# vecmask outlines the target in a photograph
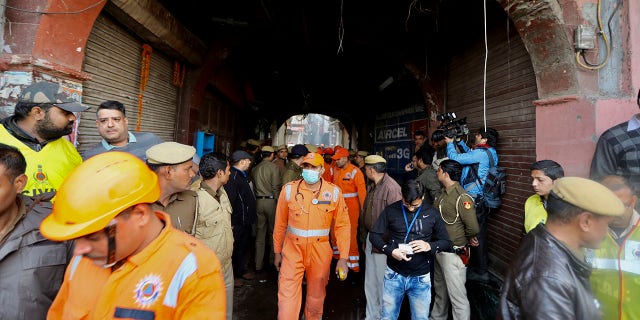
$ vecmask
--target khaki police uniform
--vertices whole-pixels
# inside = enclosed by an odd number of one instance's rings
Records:
[[[278,167],[272,162],[267,159],[263,159],[252,171],[252,175],[256,199],[256,207],[257,221],[256,219],[255,264],[256,270],[261,270],[263,266],[265,250],[268,250],[269,260],[272,264],[274,255],[272,240],[277,200],[282,186],[280,173]]]
[[[199,208],[198,203],[198,196],[196,192],[191,190],[186,190],[171,195],[168,204],[165,206],[158,201],[152,204],[152,209],[165,212],[171,216],[172,223],[176,228],[185,232],[191,235],[195,235],[196,222],[198,219]],[[161,166],[165,165],[169,166],[183,163],[187,161],[192,161],[196,151],[194,147],[174,142],[164,142],[151,147],[146,151],[147,163],[151,165]]]
[[[435,320],[448,318],[449,304],[450,302],[454,319],[470,319],[470,307],[465,286],[466,278],[466,266],[458,255],[452,252],[438,252],[436,256],[434,270],[434,306],[430,317]],[[477,235],[479,231],[479,225],[476,217],[474,200],[461,186],[457,181],[451,187],[443,188],[433,204],[441,215],[450,238],[455,248],[467,245],[469,239]]]

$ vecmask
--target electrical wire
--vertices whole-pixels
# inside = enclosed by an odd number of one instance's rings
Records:
[[[486,0],[483,1],[484,11],[484,34],[485,54],[484,61],[483,84],[483,120],[484,130],[486,131],[487,127],[486,106],[486,86],[488,54],[487,28],[487,17]]]
[[[597,15],[598,33],[602,38],[605,44],[606,51],[606,55],[604,61],[598,64],[593,64],[589,63],[584,55],[585,51],[584,49],[581,49],[576,52],[576,60],[578,64],[582,67],[586,69],[593,70],[599,70],[607,64],[610,57],[611,51],[611,45],[607,36],[603,30],[601,15],[601,0],[598,0],[597,5]],[[608,21],[609,32],[611,36],[610,22],[618,7],[618,3],[616,2],[614,9]],[[579,58],[582,57],[582,59]]]
[[[4,4],[0,4],[0,5],[5,7],[6,8],[21,12],[27,13],[42,14],[58,15],[71,14],[78,14],[92,9],[96,7],[102,3],[106,1],[107,0],[100,0],[95,3],[90,5],[83,9],[75,11],[59,12],[52,12],[38,11],[23,9],[11,6]]]
[[[344,33],[343,12],[343,10],[344,0],[340,0],[340,19],[338,29],[338,43],[339,41],[338,49],[336,54],[339,54],[344,51],[343,45]]]

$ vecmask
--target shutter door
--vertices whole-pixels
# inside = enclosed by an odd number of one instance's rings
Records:
[[[493,268],[503,274],[518,247],[523,229],[524,213],[524,202],[533,192],[530,186],[530,165],[536,161],[535,140],[535,108],[532,102],[538,98],[535,74],[527,51],[515,28],[511,25],[509,38],[505,27],[497,28],[488,33],[488,45],[489,53],[487,67],[486,112],[487,126],[496,129],[500,134],[497,149],[500,165],[507,169],[507,193],[502,197],[503,203],[499,211],[492,214],[489,219],[489,251],[492,257]],[[458,117],[466,117],[472,132],[483,126],[483,76],[485,49],[484,41],[481,37],[475,45],[465,52],[452,58],[448,80],[447,111],[456,113]]]
[[[83,103],[92,107],[89,112],[82,113],[79,129],[78,148],[81,153],[99,143],[101,139],[97,130],[95,122],[97,106],[105,100],[116,100],[122,102],[126,108],[130,131],[135,131],[138,116],[137,107],[142,47],[143,41],[131,34],[112,18],[103,12],[96,20],[92,31],[87,42],[83,71],[91,75],[91,80],[84,82],[83,89]],[[154,133],[166,141],[173,141],[176,121],[177,99],[178,89],[171,84],[173,69],[172,62],[158,51],[154,50],[151,56],[151,60],[148,85],[144,94],[141,131]]]

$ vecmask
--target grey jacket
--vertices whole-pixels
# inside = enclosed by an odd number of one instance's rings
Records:
[[[72,255],[71,242],[53,242],[44,238],[39,231],[40,223],[51,212],[51,193],[41,195],[35,199],[21,195],[17,198],[20,206],[19,215],[23,216],[16,226],[4,239],[0,239],[0,319],[10,319],[14,320],[23,319],[45,319],[48,310],[61,285],[66,267]]]
[[[591,291],[589,280],[591,268],[584,260],[577,257],[564,244],[549,233],[544,225],[540,224],[525,236],[505,279],[502,289],[497,319],[578,319],[583,320],[600,319],[600,314]]]

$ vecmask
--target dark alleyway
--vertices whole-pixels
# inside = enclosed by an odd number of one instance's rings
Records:
[[[255,279],[250,281],[244,280],[244,285],[234,290],[234,320],[277,319],[277,273],[274,271],[257,275]],[[355,320],[364,319],[365,315],[364,311],[366,303],[363,282],[356,278],[360,275],[350,273],[348,279],[343,282],[338,281],[335,277],[331,277],[327,288],[327,296],[325,300],[323,319],[340,320]],[[472,307],[472,320],[495,319],[495,311],[497,306],[499,290],[498,280],[493,279],[488,283],[479,283],[471,280],[467,281],[468,294]],[[410,319],[408,308],[404,308],[399,319]]]

